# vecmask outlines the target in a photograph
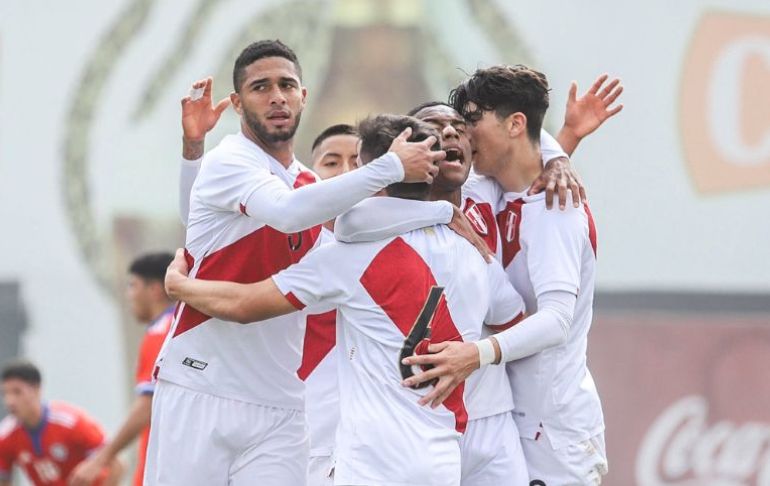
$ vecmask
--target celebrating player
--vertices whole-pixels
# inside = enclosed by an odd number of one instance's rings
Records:
[[[2,387],[4,403],[10,414],[0,422],[0,486],[11,486],[11,468],[14,464],[22,468],[35,486],[66,486],[75,467],[100,448],[104,443],[104,435],[101,427],[81,410],[62,402],[42,402],[41,375],[37,367],[26,361],[16,361],[4,366],[2,373]],[[118,484],[124,468],[116,458],[102,468],[94,479],[84,484],[108,486]]]
[[[133,478],[133,485],[142,486],[149,431],[152,396],[155,389],[152,375],[156,359],[172,323],[174,302],[166,295],[163,283],[166,268],[173,259],[173,255],[166,253],[154,253],[140,256],[132,262],[129,268],[129,278],[127,294],[133,316],[140,322],[147,326],[140,348],[137,362],[135,388],[136,396],[128,416],[114,438],[96,453],[77,467],[72,475],[71,486],[80,486],[90,484],[103,468],[112,462],[119,453],[138,437],[140,438],[138,450],[137,465]]]
[[[167,291],[205,312],[244,322],[271,317],[322,303],[337,306],[340,329],[338,347],[347,359],[339,361],[340,376],[341,422],[337,432],[335,484],[392,484],[457,485],[460,480],[458,433],[464,431],[467,418],[462,390],[437,409],[419,407],[416,400],[427,391],[403,388],[397,384],[411,372],[398,366],[399,356],[408,355],[432,341],[476,339],[484,322],[505,323],[521,313],[516,294],[506,282],[499,265],[486,265],[470,244],[443,226],[427,231],[418,231],[373,243],[346,245],[335,242],[317,249],[300,262],[270,279],[249,285],[184,278],[187,265],[179,253],[167,276]],[[396,134],[408,125],[422,138],[434,132],[416,119],[384,115],[362,123],[358,130],[362,139],[359,157],[364,163],[385,152]],[[389,196],[423,199],[430,188],[426,185],[393,184],[385,190]]]
[[[431,181],[437,169],[433,162],[444,157],[444,152],[430,150],[432,140],[409,144],[405,134],[393,140],[391,151],[359,170],[317,183],[314,174],[304,169],[293,155],[293,139],[308,95],[301,83],[301,68],[293,51],[278,41],[261,41],[246,47],[236,61],[233,74],[234,90],[230,100],[241,117],[241,132],[228,136],[206,155],[191,193],[186,246],[193,277],[254,283],[298,261],[316,243],[321,224],[391,183]],[[148,485],[185,484],[246,484],[305,485],[308,449],[303,408],[304,386],[295,373],[300,365],[303,323],[300,315],[280,317],[260,326],[242,326],[215,318],[183,305],[160,355],[145,479]]]

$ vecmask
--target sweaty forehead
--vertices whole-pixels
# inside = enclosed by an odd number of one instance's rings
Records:
[[[299,75],[293,62],[285,58],[276,56],[262,58],[255,61],[248,65],[245,69],[245,77],[244,79],[246,83],[258,79],[271,79],[276,80],[282,78],[293,78],[300,82]]]
[[[447,121],[457,121],[464,122],[463,118],[451,107],[443,105],[434,105],[422,109],[415,114],[415,117],[422,120]]]

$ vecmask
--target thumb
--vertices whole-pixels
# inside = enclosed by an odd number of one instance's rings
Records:
[[[450,343],[450,342],[446,341],[442,342],[433,344],[429,344],[428,348],[428,352],[431,353],[437,353],[442,351],[448,347]]]
[[[570,85],[570,87],[568,95],[568,102],[572,102],[576,101],[577,89],[577,83],[573,80]]]
[[[219,101],[219,103],[215,106],[214,111],[217,117],[219,117],[225,109],[229,106],[231,102],[228,96],[225,98]]]

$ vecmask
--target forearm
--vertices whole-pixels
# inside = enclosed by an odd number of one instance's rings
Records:
[[[142,430],[150,424],[152,395],[140,395],[135,399],[128,416],[114,438],[97,453],[101,461],[104,465],[108,464],[124,449],[133,441],[138,437]]]
[[[179,188],[179,212],[182,223],[186,227],[188,223],[190,206],[190,198],[192,187],[199,172],[202,159],[200,158],[194,160],[183,158],[180,165]]]
[[[335,223],[335,237],[338,241],[351,242],[376,241],[417,229],[438,224],[448,224],[453,218],[453,207],[451,203],[444,201],[429,202],[400,199],[388,197],[377,197],[362,201],[351,209],[338,217]]]
[[[257,215],[270,226],[284,233],[297,232],[325,222],[345,212],[357,203],[381,190],[390,184],[401,181],[405,175],[399,157],[393,153],[389,153],[357,170],[329,179],[288,191],[283,189],[279,190],[276,186],[258,188],[247,198],[246,205],[247,215]]]
[[[538,298],[538,311],[512,327],[495,335],[494,338],[499,346],[500,356],[498,362],[507,362],[527,357],[549,348],[563,344],[567,340],[573,316],[576,299],[574,294],[563,291],[554,291],[545,293]]]
[[[581,140],[581,138],[574,134],[574,132],[565,125],[561,129],[557,135],[556,139],[568,156],[571,157]]]
[[[271,279],[266,280],[252,284],[242,284],[233,282],[213,281],[186,278],[169,288],[171,295],[203,313],[209,316],[232,322],[237,322],[245,324],[260,321],[292,312],[296,310],[282,295]]]
[[[187,160],[194,160],[199,159],[203,157],[205,139],[197,140],[191,140],[183,137],[183,142],[182,157]]]

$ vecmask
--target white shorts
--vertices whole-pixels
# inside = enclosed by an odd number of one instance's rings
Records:
[[[554,450],[545,432],[541,432],[538,440],[522,438],[522,445],[529,470],[531,482],[530,486],[593,486],[601,484],[602,476],[607,474],[608,470],[603,433],[595,436],[578,444],[574,444]]]
[[[309,442],[303,412],[264,406],[214,396],[161,380],[157,383],[153,398],[150,435],[144,481],[144,486],[186,486],[195,485],[218,486],[251,486],[257,484],[280,486],[305,486],[307,477]]]
[[[462,486],[486,486],[490,485],[511,486],[529,486],[529,477],[526,464],[521,445],[518,428],[510,412],[506,412],[488,417],[468,421],[465,433],[460,439],[461,455]]]
[[[334,486],[334,458],[330,455],[325,456],[311,456],[309,459],[307,486]]]

